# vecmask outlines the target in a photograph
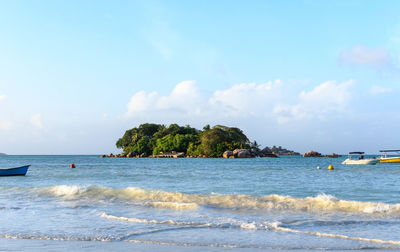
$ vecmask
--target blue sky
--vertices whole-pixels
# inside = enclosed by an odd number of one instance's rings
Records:
[[[126,130],[144,122],[189,124],[200,129],[206,124],[222,124],[239,127],[253,140],[257,140],[262,146],[279,145],[302,152],[312,149],[325,153],[342,153],[359,150],[375,153],[382,148],[399,148],[400,136],[397,131],[400,120],[399,105],[400,81],[400,1],[60,1],[9,1],[0,1],[0,151],[12,154],[92,154],[116,152],[115,142]]]

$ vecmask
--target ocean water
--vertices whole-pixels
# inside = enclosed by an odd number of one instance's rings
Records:
[[[400,164],[384,164],[357,166],[340,165],[344,158],[309,158],[295,157],[240,159],[128,159],[100,158],[96,156],[0,156],[0,167],[5,168],[28,164],[32,165],[25,177],[0,177],[0,250],[8,250],[74,250],[78,247],[110,250],[147,249],[180,250],[230,250],[234,248],[245,250],[273,249],[288,250],[311,250],[400,249]],[[77,164],[75,169],[68,168],[71,163]],[[327,171],[331,163],[336,170]]]

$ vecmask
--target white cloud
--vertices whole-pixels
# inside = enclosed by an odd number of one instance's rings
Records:
[[[353,79],[348,81],[340,83],[338,83],[335,81],[328,81],[321,84],[309,92],[303,91],[300,94],[300,101],[303,106],[314,109],[319,107],[319,110],[335,110],[338,108],[343,108],[351,98],[349,87],[354,83]]]
[[[374,95],[378,95],[391,92],[392,90],[392,88],[379,86],[375,85],[371,87],[369,91],[370,93],[370,94]]]
[[[177,84],[169,96],[164,96],[160,97],[156,105],[156,108],[161,109],[175,109],[179,110],[183,109],[185,110],[194,106],[198,105],[201,99],[201,95],[196,85],[196,81],[183,81]]]
[[[5,94],[1,95],[0,96],[0,101],[1,101],[5,100],[6,96]]]
[[[293,119],[300,120],[298,119],[313,118],[324,119],[326,115],[330,115],[332,113],[343,112],[347,105],[351,99],[351,93],[350,88],[354,81],[350,80],[345,82],[339,83],[335,81],[328,81],[316,86],[312,91],[302,91],[298,96],[298,103],[293,105],[283,104],[277,104],[272,111],[278,116],[278,122],[283,123]]]
[[[144,91],[140,91],[132,96],[127,106],[128,108],[126,115],[127,117],[134,116],[138,116],[155,113],[155,114],[166,113],[170,115],[180,114],[181,115],[189,115],[198,112],[204,101],[201,94],[198,90],[195,81],[183,81],[176,85],[172,92],[166,96],[161,96],[156,92],[147,93]]]
[[[363,65],[368,66],[379,69],[387,68],[391,68],[393,64],[392,60],[389,55],[387,51],[383,48],[366,48],[362,46],[358,45],[348,50],[344,50],[341,52],[340,59],[341,62],[344,63],[357,66],[361,66]]]
[[[149,94],[143,91],[139,91],[139,92],[133,95],[130,100],[127,106],[128,110],[126,114],[128,116],[133,115],[136,113],[146,112],[148,110],[154,105],[155,98],[159,95],[155,92],[153,92]]]
[[[39,129],[43,129],[43,126],[41,118],[41,114],[35,114],[31,116],[30,122],[31,124]]]
[[[231,115],[254,115],[266,110],[273,103],[277,101],[281,95],[282,87],[282,83],[279,79],[273,82],[272,81],[262,84],[248,83],[250,84],[244,83],[235,85],[228,89],[215,91],[213,95],[208,102],[211,106],[224,110],[224,114]]]
[[[149,94],[143,91],[138,92],[134,94],[128,104],[127,117],[140,117],[153,120],[173,120],[178,121],[182,120],[188,123],[194,120],[204,121],[209,122],[213,121],[228,120],[234,121],[240,119],[251,117],[253,119],[257,118],[273,120],[280,123],[284,123],[293,120],[310,119],[315,117],[321,119],[333,112],[343,112],[351,98],[350,86],[354,83],[352,80],[340,83],[333,81],[329,81],[321,84],[315,87],[310,91],[304,91],[295,93],[289,92],[290,87],[279,80],[261,84],[249,83],[242,83],[223,90],[216,91],[210,96],[199,91],[195,81],[184,81],[176,85],[172,92],[166,96],[161,96],[155,92]]]

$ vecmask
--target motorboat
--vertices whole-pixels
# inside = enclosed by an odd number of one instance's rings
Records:
[[[380,150],[381,153],[383,153],[379,160],[380,163],[400,163],[400,154],[400,150]],[[397,153],[399,156],[388,156],[388,153]]]
[[[374,158],[364,158],[364,152],[349,152],[348,158],[342,162],[342,164],[351,165],[374,165],[380,161],[380,159]]]
[[[30,165],[24,165],[26,166],[16,167],[14,168],[0,169],[0,176],[22,176],[26,175],[27,172]]]

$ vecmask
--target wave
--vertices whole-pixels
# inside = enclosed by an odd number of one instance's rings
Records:
[[[372,238],[356,237],[338,234],[324,233],[321,232],[305,231],[282,227],[280,222],[277,221],[273,222],[264,222],[260,223],[240,221],[228,218],[225,222],[213,223],[184,222],[175,221],[171,220],[164,220],[160,221],[134,218],[124,217],[115,216],[104,213],[103,212],[100,216],[107,219],[132,222],[137,223],[155,224],[162,225],[176,225],[184,227],[203,228],[205,227],[210,228],[236,228],[248,230],[268,230],[280,232],[302,234],[315,236],[348,240],[352,240],[371,243],[380,244],[400,245],[400,241],[388,240],[384,240]]]
[[[321,248],[321,246],[315,246],[315,247],[307,245],[308,246],[276,246],[254,245],[238,245],[234,244],[214,243],[192,243],[184,242],[162,241],[149,240],[133,239],[129,239],[131,240],[126,240],[127,242],[148,244],[155,245],[181,246],[184,247],[212,247],[234,249],[251,249],[284,250],[284,251],[291,250],[298,250],[305,251],[314,250],[318,251],[325,250],[358,250],[362,249],[377,250],[383,250],[381,249],[387,250],[398,249],[398,247],[365,247],[361,246],[354,248],[342,249],[332,248],[334,249],[326,248]]]
[[[201,228],[205,227],[216,228],[237,228],[251,230],[255,230],[268,229],[267,225],[264,224],[257,226],[255,222],[248,222],[240,221],[229,218],[225,218],[215,223],[188,222],[183,221],[165,220],[160,221],[156,220],[152,220],[130,217],[116,216],[105,213],[100,213],[100,217],[112,220],[123,221],[135,223],[166,225],[179,226],[192,227]],[[275,225],[273,224],[267,224],[270,225]]]
[[[354,237],[349,236],[345,235],[337,234],[326,233],[309,231],[304,231],[287,228],[278,226],[276,226],[274,230],[284,232],[290,233],[303,234],[315,236],[320,237],[334,238],[348,240],[352,240],[366,242],[378,244],[400,245],[400,241],[388,240],[384,240],[372,238]]]
[[[77,237],[61,236],[39,235],[10,234],[9,234],[0,234],[0,238],[7,239],[16,239],[39,240],[62,241],[71,241],[104,242],[123,241],[137,243],[145,243],[159,245],[164,245],[185,246],[190,247],[195,246],[214,247],[237,248],[247,248],[292,249],[304,249],[304,247],[271,246],[259,245],[252,245],[248,244],[244,245],[235,244],[213,243],[203,243],[181,242],[162,241],[152,240],[145,240],[133,239],[129,237],[135,236],[135,234],[131,234],[121,238],[97,237]],[[301,231],[277,227],[274,231],[279,231],[293,233],[298,233],[312,235],[320,237],[324,237],[342,239],[359,241],[384,245],[396,245],[392,249],[398,248],[400,241],[383,240],[358,237],[353,237],[342,235],[324,233]],[[137,233],[137,235],[152,233],[166,230],[164,229],[150,231]],[[319,247],[307,247],[307,249],[322,249]],[[381,249],[383,248],[377,247],[375,249]]]
[[[331,195],[321,194],[314,197],[297,198],[297,197],[278,195],[274,194],[265,196],[256,196],[240,194],[191,194],[158,190],[148,190],[134,187],[120,188],[115,188],[99,186],[74,186],[61,185],[52,187],[35,188],[42,194],[69,199],[77,199],[81,198],[94,199],[103,199],[107,198],[112,199],[124,200],[128,202],[139,202],[145,205],[157,208],[165,208],[181,210],[193,210],[198,208],[199,206],[223,208],[236,210],[249,209],[261,210],[266,209],[289,210],[316,211],[334,211],[351,212],[371,214],[375,213],[396,214],[400,214],[400,204],[391,204],[375,202],[350,201],[338,199]]]
[[[222,229],[231,228],[235,228],[254,231],[259,230],[265,230],[277,232],[291,233],[346,240],[350,240],[376,244],[385,245],[395,245],[397,249],[400,245],[400,241],[390,240],[385,240],[373,238],[358,237],[339,234],[326,233],[314,231],[310,231],[298,230],[281,226],[283,224],[277,221],[273,222],[263,222],[259,223],[242,221],[230,218],[214,219],[214,222],[207,223],[166,220],[152,220],[129,217],[116,216],[101,212],[100,217],[112,220],[123,221],[138,223],[174,226],[174,227],[154,229],[127,234],[119,237],[111,236],[96,236],[92,237],[88,236],[77,237],[75,236],[51,235],[39,234],[35,235],[25,234],[0,234],[0,238],[11,239],[49,240],[62,241],[99,241],[103,242],[120,241],[146,243],[151,243],[163,245],[192,246],[228,247],[237,248],[243,247],[244,248],[288,248],[286,247],[272,247],[268,246],[238,245],[233,244],[203,243],[168,242],[159,241],[141,240],[136,239],[135,237],[147,234],[189,228],[218,228]]]

